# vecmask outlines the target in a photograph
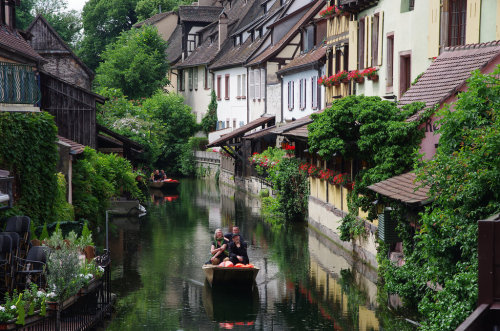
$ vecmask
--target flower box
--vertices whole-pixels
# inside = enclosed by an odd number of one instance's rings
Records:
[[[379,76],[378,74],[374,74],[376,75],[368,76],[368,79],[374,81],[372,82],[377,82],[379,80]]]
[[[355,82],[359,84],[363,84],[364,82],[364,77],[360,77],[358,78],[357,79],[356,77]]]
[[[5,322],[1,323],[0,324],[0,330],[12,330],[16,328],[15,319]]]

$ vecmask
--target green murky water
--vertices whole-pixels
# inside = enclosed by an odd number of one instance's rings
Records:
[[[183,180],[177,191],[168,193],[155,192],[154,203],[148,208],[148,216],[138,219],[114,218],[110,246],[112,257],[112,291],[118,295],[115,314],[105,327],[109,330],[212,330],[216,329],[257,330],[389,330],[401,323],[378,316],[376,310],[376,287],[372,270],[363,270],[363,265],[352,261],[348,262],[344,252],[305,225],[294,226],[285,230],[273,231],[259,216],[259,201],[223,185],[219,187],[209,181]],[[228,293],[212,290],[205,281],[201,266],[208,259],[210,243],[215,229],[221,227],[225,233],[232,224],[240,226],[241,232],[248,244],[250,261],[261,269],[256,281],[257,287],[253,292],[232,291]]]

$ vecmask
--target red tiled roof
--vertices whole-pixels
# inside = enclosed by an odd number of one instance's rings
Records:
[[[302,54],[295,58],[290,62],[279,70],[277,73],[280,74],[290,71],[294,69],[298,69],[307,65],[316,63],[326,56],[326,47],[324,46],[318,47],[320,48],[313,49],[306,53]]]
[[[488,43],[468,45],[448,48],[438,57],[434,61],[415,85],[411,86],[408,91],[404,94],[399,102],[400,105],[405,105],[417,101],[421,101],[426,103],[426,108],[430,108],[443,102],[459,90],[470,76],[472,71],[477,69],[481,69],[500,55],[500,40]],[[408,119],[408,121],[416,120],[423,110]]]
[[[393,177],[375,184],[368,186],[368,188],[380,194],[399,201],[410,204],[418,204],[423,205],[431,199],[428,195],[430,189],[427,185],[419,188],[419,184],[416,181],[416,175],[412,171],[407,173]]]
[[[243,136],[246,133],[260,126],[274,122],[276,116],[267,116],[261,117],[227,134],[216,140],[208,145],[206,147],[212,147],[221,146],[225,145],[226,142],[239,136]]]
[[[19,55],[32,59],[38,62],[46,62],[46,60],[37,53],[21,36],[17,31],[3,25],[0,25],[0,47],[4,47],[10,51],[15,53],[19,53]]]
[[[280,41],[273,45],[269,47],[249,63],[249,65],[256,65],[266,61],[272,56],[281,51],[292,38],[299,32],[299,28],[304,24],[310,20],[326,3],[322,0],[313,0],[314,4],[297,22],[285,35]]]
[[[76,155],[83,153],[85,146],[69,139],[58,135],[57,138],[58,136],[59,141],[60,141],[69,145],[71,150],[71,154],[78,154]]]

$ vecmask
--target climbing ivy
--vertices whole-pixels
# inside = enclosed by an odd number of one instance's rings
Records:
[[[311,152],[315,152],[325,160],[329,160],[335,155],[340,155],[346,159],[351,160],[364,161],[367,167],[355,175],[353,189],[348,196],[349,215],[344,220],[340,228],[342,240],[352,239],[364,233],[364,227],[363,222],[355,220],[360,208],[369,212],[369,219],[376,219],[376,210],[372,202],[374,200],[372,192],[366,188],[370,185],[400,174],[413,167],[413,153],[418,146],[423,136],[422,130],[417,129],[430,116],[431,110],[425,112],[415,121],[405,121],[412,115],[424,107],[424,103],[414,103],[399,109],[395,103],[381,100],[379,97],[349,96],[333,102],[332,106],[321,113],[312,115],[314,122],[308,126],[309,132],[308,140]]]
[[[460,95],[453,108],[446,106],[438,114],[439,121],[437,133],[441,135],[436,154],[432,160],[424,161],[419,159],[416,164],[416,172],[420,181],[431,187],[430,194],[433,201],[421,215],[416,234],[408,237],[408,224],[399,221],[398,231],[403,237],[405,260],[404,266],[395,266],[387,260],[387,249],[379,254],[379,273],[384,280],[384,287],[387,292],[399,294],[406,304],[417,307],[422,317],[422,330],[454,330],[476,307],[478,289],[477,285],[478,261],[477,243],[478,237],[477,221],[500,212],[500,130],[498,118],[498,112],[500,108],[500,66],[490,75],[483,75],[475,71],[468,81],[468,90]]]
[[[45,112],[28,113],[14,112],[0,112],[0,168],[8,170],[15,176],[16,197],[17,201],[14,209],[8,213],[24,214],[31,217],[33,224],[40,225],[48,220],[53,221],[53,212],[54,204],[57,194],[57,185],[56,169],[58,158],[57,144],[57,129],[52,115]]]

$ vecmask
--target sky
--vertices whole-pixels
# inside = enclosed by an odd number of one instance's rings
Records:
[[[78,11],[80,11],[82,10],[84,5],[86,2],[86,0],[69,0],[67,1],[68,5],[68,9],[74,9]]]

